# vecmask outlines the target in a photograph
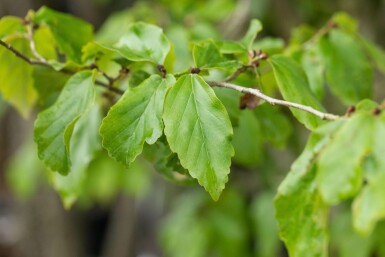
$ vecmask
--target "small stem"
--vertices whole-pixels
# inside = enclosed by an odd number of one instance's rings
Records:
[[[30,44],[31,51],[35,58],[40,61],[43,62],[47,63],[47,60],[39,54],[36,48],[35,42],[34,41],[34,37],[33,39],[35,29],[34,28],[34,24],[31,23],[27,25],[28,33],[26,37]]]
[[[265,100],[267,102],[272,105],[278,105],[295,108],[298,109],[308,112],[324,120],[336,120],[340,118],[340,116],[328,113],[324,113],[313,108],[309,106],[303,105],[296,103],[290,102],[283,100],[273,98],[262,93],[260,90],[252,88],[248,88],[229,83],[225,82],[219,82],[213,81],[207,83],[211,86],[215,86],[232,89],[243,93],[246,93],[254,95],[261,99]]]
[[[54,70],[52,66],[48,62],[44,61],[31,59],[26,56],[22,53],[13,47],[9,44],[0,39],[0,45],[1,45],[10,51],[15,54],[15,56],[21,59],[31,65],[37,65],[44,66],[50,68]],[[110,84],[107,84],[100,81],[96,81],[95,84],[99,86],[103,87],[109,90],[110,91],[120,95],[123,95],[124,91],[119,89],[112,86],[112,83],[116,81],[117,79],[109,77],[108,75],[104,73],[103,76],[108,80]],[[74,74],[75,72],[68,70],[63,70],[65,69],[59,71],[66,74]]]
[[[245,65],[239,68],[232,74],[223,80],[226,82],[229,82],[235,79],[241,74],[247,70],[250,66],[245,66]]]
[[[52,68],[52,66],[46,62],[45,62],[38,60],[31,59],[26,56],[25,55],[2,40],[0,40],[0,45],[4,46],[6,48],[12,52],[19,58],[20,58],[28,63],[32,65],[39,65],[48,67]]]
[[[321,38],[330,32],[330,30],[331,30],[337,26],[333,20],[329,20],[325,26],[324,26],[320,29],[308,40],[302,44],[302,47],[305,49],[309,48],[312,44],[316,42]]]

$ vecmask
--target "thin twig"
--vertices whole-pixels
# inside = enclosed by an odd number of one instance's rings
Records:
[[[19,58],[31,65],[37,65],[44,66],[50,68],[54,70],[54,68],[48,63],[49,62],[32,59],[29,58],[19,51],[13,47],[2,40],[0,38],[0,45],[4,46],[6,48],[13,53]],[[110,78],[107,74],[101,74],[111,83],[107,84],[100,81],[96,81],[95,84],[99,86],[103,87],[109,90],[110,91],[120,95],[123,95],[124,91],[119,89],[112,86],[112,83],[116,81],[115,80],[114,78]],[[74,74],[75,72],[63,69],[59,71],[66,74]]]
[[[40,61],[43,62],[47,63],[47,60],[39,54],[36,48],[35,42],[33,37],[34,35],[34,24],[30,23],[27,27],[28,31],[28,33],[26,36],[26,37],[30,44],[31,51],[35,58]]]
[[[235,71],[235,72],[223,80],[226,82],[229,82],[235,79],[241,74],[247,70],[247,69],[251,67],[249,66],[243,66],[239,68]]]
[[[283,100],[273,98],[262,93],[260,90],[252,88],[248,88],[229,83],[225,82],[221,82],[211,81],[213,82],[208,82],[210,86],[215,86],[232,89],[243,93],[248,93],[256,96],[261,99],[265,100],[267,102],[272,105],[278,105],[295,108],[298,109],[308,112],[324,120],[336,120],[340,118],[339,116],[332,114],[328,113],[324,113],[313,108],[309,106],[303,105],[296,103],[290,102]]]
[[[4,46],[6,48],[12,52],[18,57],[30,64],[33,65],[39,65],[48,67],[52,68],[52,67],[49,63],[37,60],[31,59],[26,56],[25,55],[2,40],[0,40],[0,45]]]

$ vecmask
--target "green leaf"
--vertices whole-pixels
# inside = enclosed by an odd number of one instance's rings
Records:
[[[90,71],[82,71],[72,76],[65,85],[57,101],[49,108],[39,114],[35,123],[34,139],[38,146],[38,153],[39,157],[49,168],[62,174],[67,174],[70,170],[71,165],[70,154],[70,142],[74,127],[77,121],[90,107],[94,99],[94,73]]]
[[[103,122],[100,131],[100,133],[103,138],[103,145],[108,151],[111,156],[118,161],[127,165],[134,161],[135,159],[142,151],[144,143],[153,144],[162,134],[163,127],[162,118],[163,105],[166,92],[169,87],[175,83],[175,79],[172,75],[168,75],[164,80],[158,75],[153,75],[138,86],[125,92],[119,101],[110,110]]]
[[[285,243],[291,257],[323,256],[327,256],[327,227],[328,209],[322,200],[316,186],[316,172],[315,159],[320,150],[330,141],[330,136],[320,136],[314,133],[310,138],[305,149],[298,159],[293,164],[290,172],[280,186],[275,200],[276,216],[279,226],[279,234],[281,238]]]
[[[371,98],[372,94],[373,74],[373,70],[360,45],[355,38],[348,34],[338,30],[332,30],[327,38],[323,37],[319,42],[323,61],[326,67],[326,78],[332,93],[340,99],[345,105],[353,105],[365,98]]]
[[[147,61],[152,62],[156,64],[163,64],[171,47],[169,42],[167,38],[159,27],[141,22],[138,22],[131,25],[127,30],[122,32],[122,35],[117,43],[113,45],[113,49],[117,50],[118,52],[126,58],[132,61]]]
[[[71,166],[70,172],[68,175],[64,176],[58,173],[53,173],[51,179],[55,190],[59,192],[65,207],[70,208],[82,193],[84,189],[84,183],[87,178],[87,168],[97,151],[101,149],[100,140],[98,130],[101,123],[101,112],[99,106],[95,104],[91,109],[91,110],[81,116],[78,120],[70,142],[71,154],[70,152]]]
[[[18,33],[23,34],[27,33],[27,31],[26,26],[23,25],[21,21],[22,21],[21,18],[12,16],[5,16],[0,19],[0,39],[2,39],[10,35]]]
[[[355,33],[357,32],[358,24],[356,20],[346,13],[344,12],[339,12],[335,14],[334,14],[332,18],[332,19],[337,25],[339,29],[343,29],[345,31],[349,33]]]
[[[258,106],[254,111],[254,115],[258,118],[260,125],[263,139],[271,143],[277,147],[284,147],[286,144],[293,131],[293,127],[288,118],[278,109],[270,105],[265,103]]]
[[[384,74],[385,74],[385,51],[379,46],[372,42],[368,40],[363,37],[360,37],[361,40],[365,49],[369,55],[370,59],[372,59],[372,61],[377,68],[378,69]]]
[[[196,67],[203,68],[219,68],[234,69],[238,68],[242,65],[236,61],[230,61],[224,58],[219,51],[213,40],[205,40],[194,45],[193,52],[194,62]]]
[[[252,48],[253,43],[256,38],[258,34],[262,29],[262,24],[259,20],[255,19],[254,18],[251,22],[249,27],[248,30],[245,35],[241,40],[241,42],[243,45],[247,50],[251,50]]]
[[[276,55],[270,58],[271,64],[272,65],[279,89],[285,100],[296,103],[312,107],[320,111],[324,111],[324,109],[309,88],[306,76],[304,72],[296,62],[288,57],[281,55]],[[290,108],[294,116],[309,129],[313,130],[321,124],[323,123],[322,120],[314,115],[298,109]]]
[[[228,179],[227,176],[230,172],[231,156],[235,153],[231,144],[232,128],[226,109],[216,96],[212,89],[199,75],[193,74],[188,74],[179,78],[177,82],[170,90],[167,95],[165,104],[163,117],[165,125],[165,134],[169,143],[171,150],[177,153],[181,163],[189,172],[192,177],[197,178],[199,183],[208,191],[214,200],[218,199]]]
[[[38,94],[38,103],[44,107],[51,105],[56,100],[65,84],[71,75],[62,73],[55,71],[48,67],[38,66],[34,66],[32,75],[34,82],[34,87]]]
[[[385,138],[385,116],[383,115],[380,117],[376,117],[374,131],[366,137],[372,136],[372,142],[373,146],[372,153],[366,160],[368,162],[374,162],[364,166],[364,170],[366,174],[366,179],[367,183],[361,192],[354,201],[353,206],[353,225],[355,229],[363,235],[367,235],[373,230],[376,223],[385,217],[385,201],[384,203],[385,189],[384,185],[385,181],[385,161],[384,157],[385,149],[382,139]]]
[[[240,113],[241,115],[241,110],[239,107],[239,100],[242,95],[240,92],[236,91],[229,90],[225,88],[217,87],[213,87],[214,91],[216,95],[223,104],[225,106],[230,118],[231,122],[233,126],[234,127],[238,126],[239,119]]]
[[[55,39],[50,29],[46,26],[42,26],[35,30],[34,29],[33,38],[35,45],[36,51],[43,57],[48,60],[56,60],[58,57],[57,48],[56,44]]]
[[[77,63],[81,63],[81,52],[82,48],[85,44],[93,39],[93,29],[92,25],[80,19],[70,15],[58,12],[46,7],[41,7],[37,12],[32,21],[40,25],[46,25],[50,29],[58,47],[61,52],[65,54],[67,58]]]
[[[252,110],[244,110],[240,113],[239,120],[239,124],[234,130],[234,134],[232,142],[235,150],[235,154],[233,158],[233,162],[240,165],[248,167],[254,167],[258,165],[263,160],[264,156],[264,138],[260,123],[258,119],[254,116]]]
[[[322,151],[318,160],[318,168],[317,181],[319,189],[323,199],[330,204],[337,204],[342,200],[354,196],[361,189],[363,178],[362,169],[361,165],[366,154],[370,152],[374,122],[374,116],[366,113],[358,113],[345,122],[333,135],[333,139],[327,147]]]
[[[323,99],[324,93],[324,70],[325,68],[322,62],[322,59],[320,55],[320,52],[317,46],[316,46],[303,53],[302,61],[302,66],[307,76],[309,84],[311,90],[314,94],[319,100]]]
[[[20,58],[15,56],[11,51],[0,45],[0,91],[4,99],[13,105],[23,117],[28,117],[32,107],[36,101],[37,95],[33,87],[33,83],[32,73],[33,67],[29,64]],[[27,55],[29,54],[29,45],[27,41],[22,39],[17,39],[12,41],[11,46]]]

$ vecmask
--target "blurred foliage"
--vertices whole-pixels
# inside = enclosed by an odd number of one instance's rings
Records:
[[[281,166],[275,163],[276,147],[283,149],[278,155],[290,160],[297,150],[295,146],[302,145],[302,135],[293,135],[298,125],[284,110],[263,104],[254,110],[240,110],[238,99],[241,94],[215,88],[216,93],[226,108],[235,127],[233,144],[236,154],[233,159],[232,176],[226,190],[218,202],[213,202],[205,193],[192,187],[184,190],[183,194],[174,194],[171,198],[172,206],[160,229],[159,241],[165,254],[170,257],[231,256],[246,256],[271,257],[280,256],[283,246],[279,241],[273,201],[278,180],[288,169],[286,163]],[[347,105],[355,103],[364,96],[370,96],[371,92],[359,87],[372,79],[371,67],[367,55],[380,69],[385,70],[383,51],[374,44],[363,38],[357,39],[355,33],[357,24],[342,14],[334,16],[334,21],[345,31],[333,33],[303,51],[302,47],[330,17],[330,13],[336,9],[332,1],[313,1],[297,0],[295,7],[301,19],[316,26],[303,25],[293,30],[286,49],[283,39],[275,37],[266,37],[246,46],[247,48],[262,49],[271,55],[286,52],[299,62],[287,62],[281,59],[281,63],[294,69],[302,66],[310,83],[310,89],[316,96],[314,103],[324,100],[329,92],[325,89],[324,72],[332,94]],[[40,183],[50,183],[58,189],[66,206],[71,206],[76,200],[79,205],[87,207],[97,204],[107,205],[121,192],[140,198],[145,196],[153,185],[154,168],[146,159],[150,159],[159,173],[178,184],[189,184],[191,178],[187,176],[168,148],[160,142],[153,146],[145,145],[145,153],[127,168],[115,162],[96,144],[91,156],[84,156],[80,149],[76,154],[88,160],[80,160],[79,169],[66,178],[47,172],[38,159],[35,147],[28,141],[8,164],[7,181],[17,195],[24,199],[32,196]],[[231,16],[239,3],[232,0],[184,0],[178,1],[163,0],[159,1],[139,1],[129,9],[112,14],[94,36],[101,45],[117,41],[133,22],[140,21],[160,25],[172,43],[171,47],[174,56],[167,56],[165,60],[173,64],[173,72],[183,72],[186,67],[192,67],[196,61],[191,55],[192,43],[209,38],[220,41],[229,23],[226,19]],[[383,245],[385,226],[381,223],[369,237],[360,237],[351,226],[352,218],[348,207],[344,205],[332,210],[330,226],[330,251],[333,256],[370,256],[372,252],[377,252],[379,256],[385,256],[385,249]],[[269,67],[261,66],[262,78],[253,73],[243,74],[234,81],[242,86],[261,80],[264,92],[270,93],[287,84],[297,87],[298,82],[285,81],[277,84]],[[260,18],[265,27],[264,33],[278,36],[274,29],[278,20],[270,15],[271,0],[253,1],[249,12],[243,15]],[[36,88],[39,95],[38,103],[44,107],[53,103],[68,77],[56,78],[50,88]],[[129,80],[130,85],[136,86],[151,73],[141,67],[136,70],[133,65],[133,72]],[[47,80],[52,75],[42,68],[34,71],[30,77],[37,81]],[[101,110],[95,110],[90,119],[84,118],[85,123],[100,123]],[[220,53],[235,55],[229,47],[239,47],[226,41]],[[46,37],[60,37],[60,46],[66,52],[66,36],[58,33]],[[344,92],[344,84],[355,84],[358,92]],[[122,1],[98,0],[100,5],[117,5]],[[87,45],[89,51],[109,51],[101,46]],[[97,59],[98,64],[106,70],[118,72],[116,66],[103,67],[103,60]],[[81,131],[81,126],[73,134],[90,133],[97,138],[97,131]],[[305,197],[303,202],[309,204],[320,199],[315,194],[314,199]],[[342,71],[347,65],[351,65],[349,74],[341,78]],[[29,101],[23,99],[17,102],[21,111]],[[52,49],[37,49],[46,56],[52,54]],[[223,77],[223,73],[219,71],[208,75]],[[304,187],[311,189],[312,184],[305,180]],[[297,203],[286,202],[288,209]],[[152,147],[157,147],[158,156],[154,154]],[[2,57],[6,62],[7,54],[3,53]],[[300,227],[305,221],[297,220]],[[1,99],[0,110],[5,105]],[[281,74],[282,80],[289,76]],[[73,62],[80,61],[74,56]]]

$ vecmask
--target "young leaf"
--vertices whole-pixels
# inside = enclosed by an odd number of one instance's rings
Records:
[[[253,43],[256,38],[258,34],[262,29],[262,25],[260,21],[256,19],[253,19],[251,22],[247,32],[246,33],[246,34],[241,41],[243,45],[247,50],[251,50],[252,48]]]
[[[385,189],[384,185],[385,181],[385,161],[384,156],[385,150],[385,146],[381,140],[385,137],[385,116],[383,115],[380,117],[376,118],[374,131],[371,135],[373,136],[373,144],[372,155],[368,157],[366,161],[371,162],[369,165],[365,165],[365,170],[367,183],[359,195],[354,201],[353,206],[353,225],[356,230],[362,234],[367,235],[372,231],[376,223],[377,222],[385,217],[385,204],[384,199],[385,193]]]
[[[285,100],[309,106],[321,111],[325,110],[310,90],[308,85],[306,76],[304,72],[298,64],[293,60],[288,57],[281,55],[276,55],[270,58],[279,89]],[[309,129],[313,130],[322,124],[322,120],[312,114],[305,112],[301,110],[290,108],[294,116]]]
[[[87,167],[94,157],[97,151],[101,149],[100,140],[98,130],[101,123],[101,118],[102,118],[100,109],[98,105],[94,104],[89,111],[80,117],[74,130],[72,138],[70,142],[70,148],[73,149],[70,154],[71,164],[71,171],[66,177],[58,173],[51,173],[53,186],[55,190],[59,192],[65,207],[70,208],[82,193],[84,189],[84,183],[87,178]]]
[[[112,47],[117,51],[126,58],[132,61],[148,61],[152,62],[156,64],[163,64],[170,49],[170,43],[160,27],[141,22],[137,22],[130,26],[127,31],[123,31],[122,35],[117,43]]]
[[[372,136],[374,125],[374,116],[366,113],[360,113],[350,118],[347,122],[336,131],[330,144],[322,151],[318,160],[318,168],[317,181],[319,189],[323,199],[330,204],[337,204],[342,200],[353,196],[358,192],[362,185],[362,181],[363,177],[361,165],[365,156],[370,150],[370,146],[372,142]]]
[[[285,243],[291,257],[323,256],[327,256],[327,225],[328,209],[322,200],[316,186],[316,172],[315,159],[320,150],[328,143],[331,137],[312,134],[304,151],[300,156],[293,164],[289,173],[278,189],[278,193],[275,200],[276,216],[279,226],[279,233],[281,238]]]
[[[347,105],[353,105],[365,98],[371,98],[372,93],[373,75],[373,70],[360,45],[355,38],[348,34],[338,30],[331,30],[328,38],[322,38],[319,42],[322,58],[326,66],[326,78],[332,93],[338,97],[341,101]]]
[[[37,12],[32,21],[40,25],[46,25],[50,29],[58,47],[60,51],[66,55],[69,59],[77,63],[81,63],[81,52],[82,48],[85,44],[93,39],[93,29],[92,25],[80,19],[70,15],[58,12],[46,7],[41,7]]]
[[[12,104],[19,112],[23,117],[27,117],[36,100],[37,95],[33,87],[33,82],[32,73],[33,67],[23,60],[15,56],[14,54],[4,47],[0,46],[0,91],[4,99]],[[12,46],[20,51],[24,53],[29,52],[29,45],[26,40],[18,39],[12,41]]]
[[[172,75],[168,75],[164,80],[158,75],[152,75],[140,85],[130,90],[126,91],[119,101],[112,107],[103,122],[100,131],[100,133],[103,138],[103,145],[108,151],[110,156],[122,163],[127,165],[134,161],[135,159],[142,151],[144,143],[153,144],[162,134],[163,127],[162,118],[163,105],[166,92],[169,87],[175,83],[175,79]]]
[[[194,45],[193,52],[194,62],[196,67],[203,68],[218,68],[235,69],[240,67],[240,63],[236,61],[229,61],[224,58],[219,51],[213,40],[206,40],[201,42]]]
[[[27,33],[27,31],[26,26],[23,25],[21,21],[23,21],[18,17],[10,16],[6,16],[0,19],[0,39],[2,39],[11,34],[18,33]]]
[[[35,123],[34,139],[37,144],[39,158],[51,169],[65,175],[70,171],[71,162],[70,157],[70,142],[74,127],[77,121],[90,107],[94,99],[94,73],[90,71],[82,71],[74,75],[69,79],[55,104],[50,107],[39,114]]]
[[[324,68],[318,47],[315,46],[304,53],[302,59],[302,66],[307,76],[309,84],[311,90],[317,98],[317,99],[322,100],[324,95]]]
[[[376,67],[384,74],[385,74],[385,51],[379,46],[372,42],[368,40],[363,37],[360,38],[370,58]]]
[[[231,156],[235,153],[231,144],[231,138],[233,133],[231,124],[227,113],[223,105],[216,96],[212,89],[199,75],[193,74],[188,74],[179,78],[177,82],[170,90],[167,95],[165,104],[163,117],[165,125],[165,134],[169,143],[171,150],[177,153],[183,167],[189,170],[190,175],[198,180],[198,181],[210,194],[214,200],[218,199],[228,179],[227,176],[230,172]]]

